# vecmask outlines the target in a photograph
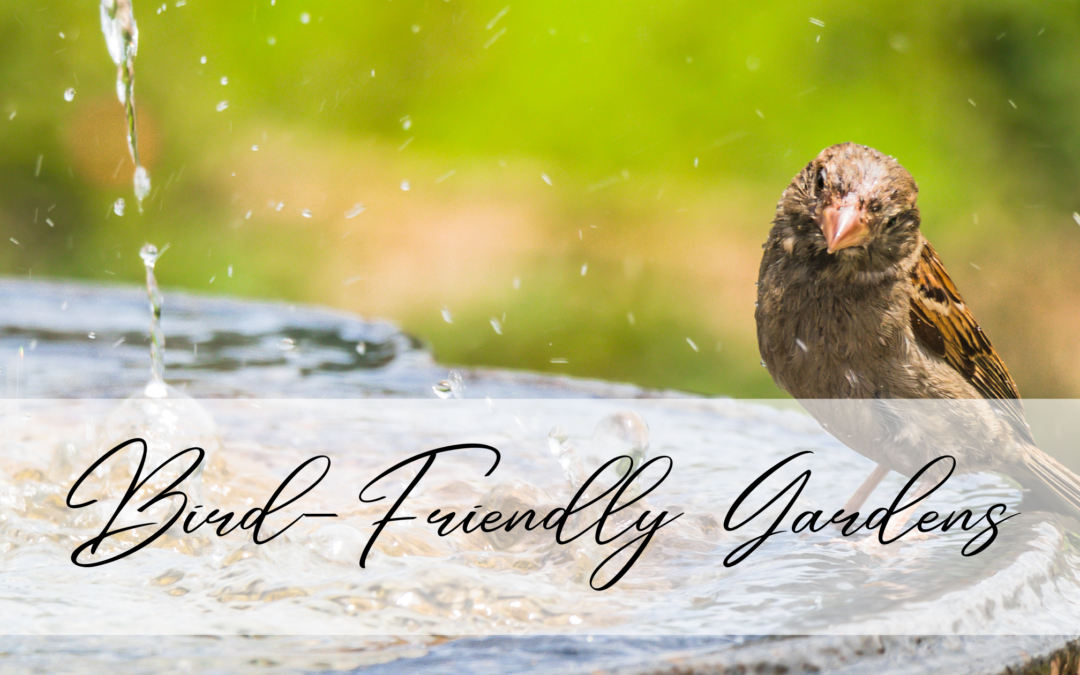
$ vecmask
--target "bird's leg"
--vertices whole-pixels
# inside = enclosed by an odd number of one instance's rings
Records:
[[[897,548],[889,549],[881,543],[881,539],[896,543],[894,539],[901,533],[914,511],[914,507],[900,514],[890,518],[889,522],[884,531],[881,535],[873,534],[855,544],[856,548],[873,555],[880,556],[885,556],[895,552]],[[933,480],[920,480],[910,503],[917,502],[927,493],[935,488],[939,484]],[[908,540],[925,539],[932,535],[920,532],[916,532],[906,535]]]
[[[869,496],[889,472],[890,470],[881,464],[878,464],[873,471],[850,498],[848,499],[843,508],[844,513],[849,514],[856,512],[861,508]]]
[[[913,507],[908,509],[904,512],[891,518],[882,536],[883,539],[890,540],[896,537],[901,533],[907,522],[914,513],[916,509]],[[908,503],[914,503],[918,502],[929,492],[941,484],[937,481],[928,479],[921,479],[911,499]],[[914,539],[926,538],[927,535],[921,532],[916,532],[909,535],[909,538]],[[874,537],[875,542],[878,537]]]

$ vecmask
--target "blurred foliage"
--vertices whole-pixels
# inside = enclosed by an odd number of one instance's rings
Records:
[[[12,241],[0,247],[3,274],[137,281],[141,272],[136,253],[144,239],[173,246],[158,268],[163,286],[322,303],[391,317],[431,343],[441,361],[546,370],[741,397],[779,395],[758,361],[751,314],[757,262],[775,201],[791,177],[826,145],[854,139],[897,156],[919,181],[925,229],[1028,396],[1080,396],[1079,229],[1072,216],[1080,207],[1080,1],[1033,3],[1017,0],[941,2],[533,2],[438,0],[136,2],[141,47],[135,64],[141,150],[156,187],[141,216],[134,207],[121,110],[94,0],[48,4],[0,0],[0,223]],[[130,202],[123,218],[111,213],[118,196]],[[357,201],[368,209],[353,219],[343,215]]]

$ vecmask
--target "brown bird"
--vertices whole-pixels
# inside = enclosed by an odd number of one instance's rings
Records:
[[[1014,478],[1025,490],[1025,504],[1080,518],[1080,478],[1037,448],[1027,424],[1017,388],[997,352],[968,309],[933,248],[921,233],[915,180],[896,160],[862,144],[846,143],[826,148],[794,178],[780,199],[760,267],[756,316],[760,354],[775,382],[799,400],[832,435],[879,465],[844,507],[854,512],[891,469],[910,477],[937,456],[954,456],[957,472],[994,471]],[[925,476],[920,492],[939,480],[947,468],[943,463]]]

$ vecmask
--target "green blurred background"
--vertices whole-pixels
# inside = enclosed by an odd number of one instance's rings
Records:
[[[712,394],[781,397],[758,360],[752,315],[759,251],[780,193],[795,173],[827,145],[852,139],[896,156],[917,178],[925,230],[1028,397],[1080,397],[1080,102],[1080,2],[704,2],[385,0],[186,0],[135,4],[141,42],[135,66],[140,148],[155,185],[141,215],[134,206],[123,118],[95,1],[0,2],[0,274],[136,282],[143,274],[137,251],[145,241],[172,245],[157,270],[166,294],[172,289],[318,303],[394,320],[431,345],[439,361],[564,373]],[[122,218],[111,211],[120,196],[129,202]]]

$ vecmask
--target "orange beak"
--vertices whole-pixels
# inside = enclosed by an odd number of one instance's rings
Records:
[[[839,204],[834,203],[825,208],[821,215],[820,226],[827,244],[827,251],[831,254],[837,251],[862,244],[868,238],[869,230],[865,220],[865,212],[859,203],[857,197],[852,193],[842,199]]]

